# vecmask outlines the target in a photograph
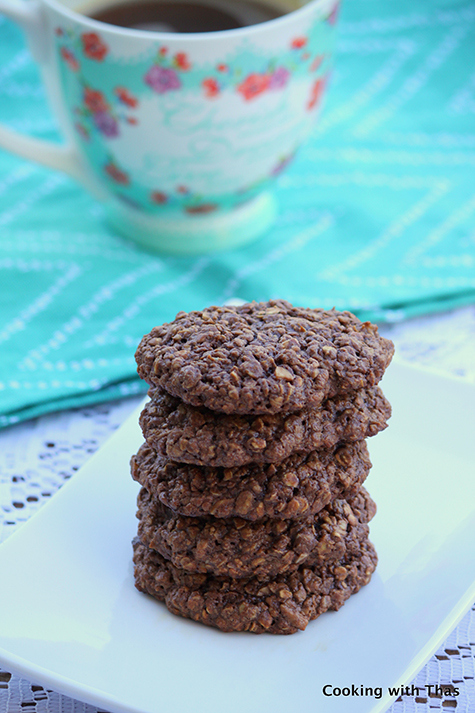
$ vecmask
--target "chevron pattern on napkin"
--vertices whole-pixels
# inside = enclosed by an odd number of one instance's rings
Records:
[[[102,207],[68,178],[0,151],[0,426],[4,426],[51,411],[108,400],[144,390],[136,375],[133,355],[140,338],[156,324],[172,319],[179,310],[199,309],[234,298],[257,301],[279,296],[301,306],[348,308],[363,318],[386,322],[475,302],[475,4],[469,0],[344,0],[342,8],[338,52],[326,106],[312,138],[279,180],[276,193],[281,205],[277,224],[256,244],[224,253],[196,258],[165,257],[148,254],[112,234],[103,222]],[[61,140],[46,102],[39,75],[18,28],[0,16],[0,120],[12,128],[42,138]]]

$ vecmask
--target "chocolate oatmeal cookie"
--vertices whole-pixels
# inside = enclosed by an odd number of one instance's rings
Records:
[[[326,611],[339,609],[347,599],[369,581],[377,563],[377,557],[373,546],[367,539],[361,540],[359,552],[348,556],[339,561],[312,567],[302,566],[295,572],[278,576],[273,582],[261,582],[255,578],[239,579],[202,574],[193,574],[179,569],[157,552],[144,546],[137,538],[134,544],[135,583],[137,588],[164,602],[172,613],[218,628],[226,632],[241,631],[260,633],[291,634],[304,629],[310,621]]]
[[[310,518],[336,497],[348,499],[356,493],[372,468],[365,440],[327,450],[295,454],[276,464],[254,464],[233,468],[217,468],[174,463],[162,454],[156,452],[145,443],[131,460],[132,477],[169,508],[183,515],[194,517],[209,515],[221,518],[238,517],[252,521],[266,517],[284,519]]]
[[[139,420],[145,440],[156,450],[165,453],[171,461],[201,465],[235,467],[250,463],[279,462],[296,452],[334,448],[338,442],[358,441],[374,435],[386,428],[392,408],[378,387],[336,396],[323,402],[319,409],[310,409],[288,414],[238,415],[219,414],[203,407],[193,407],[157,387],[149,391],[151,399],[145,406]]]
[[[138,497],[139,538],[144,545],[159,552],[176,567],[190,572],[205,573],[236,578],[255,577],[261,580],[269,580],[279,574],[295,571],[301,565],[314,566],[333,561],[358,552],[361,541],[367,537],[369,532],[368,524],[377,508],[364,488],[351,500],[336,499],[312,518],[297,520],[285,520],[267,519],[251,522],[238,518],[192,518],[178,515],[150,496],[146,489],[142,488]]]
[[[298,308],[281,299],[263,303],[250,303],[237,307],[210,307],[200,312],[179,313],[173,322],[156,327],[142,339],[136,353],[139,376],[151,385],[160,386],[169,393],[194,406],[205,406],[213,411],[235,414],[285,413],[318,407],[324,400],[337,394],[372,387],[379,382],[393,355],[393,343],[379,336],[376,326],[368,322],[363,323],[350,313],[333,310]]]

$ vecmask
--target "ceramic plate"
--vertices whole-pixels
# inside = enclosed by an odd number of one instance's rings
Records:
[[[390,428],[369,441],[374,466],[366,484],[379,507],[370,529],[381,561],[371,582],[336,612],[325,614],[293,636],[227,634],[170,615],[163,605],[134,589],[130,542],[136,531],[135,500],[138,487],[129,476],[128,461],[141,442],[136,412],[88,463],[47,504],[0,547],[0,663],[9,670],[40,684],[115,713],[288,713],[294,711],[373,713],[385,710],[391,703],[387,687],[408,684],[475,600],[474,430],[475,388],[462,382],[393,363],[382,385],[394,408]],[[351,696],[323,695],[327,693],[348,687]]]

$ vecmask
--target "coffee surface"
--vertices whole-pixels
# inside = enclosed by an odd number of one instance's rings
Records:
[[[110,24],[127,28],[180,33],[189,33],[210,32],[234,29],[274,19],[284,14],[281,10],[263,4],[238,0],[229,0],[218,5],[195,2],[163,2],[152,0],[140,0],[135,2],[126,2],[113,4],[85,13],[94,19]]]

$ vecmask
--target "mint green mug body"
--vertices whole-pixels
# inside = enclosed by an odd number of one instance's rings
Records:
[[[71,174],[105,205],[108,219],[118,232],[151,249],[180,254],[190,254],[234,247],[253,240],[269,228],[277,212],[271,185],[312,131],[318,116],[331,65],[338,3],[334,0],[315,0],[276,19],[232,30],[181,34],[127,29],[99,22],[77,12],[76,0],[0,0],[0,10],[24,26],[34,58],[39,61],[51,106],[58,119],[66,141],[62,147],[19,135],[0,126],[0,145],[23,156]]]

